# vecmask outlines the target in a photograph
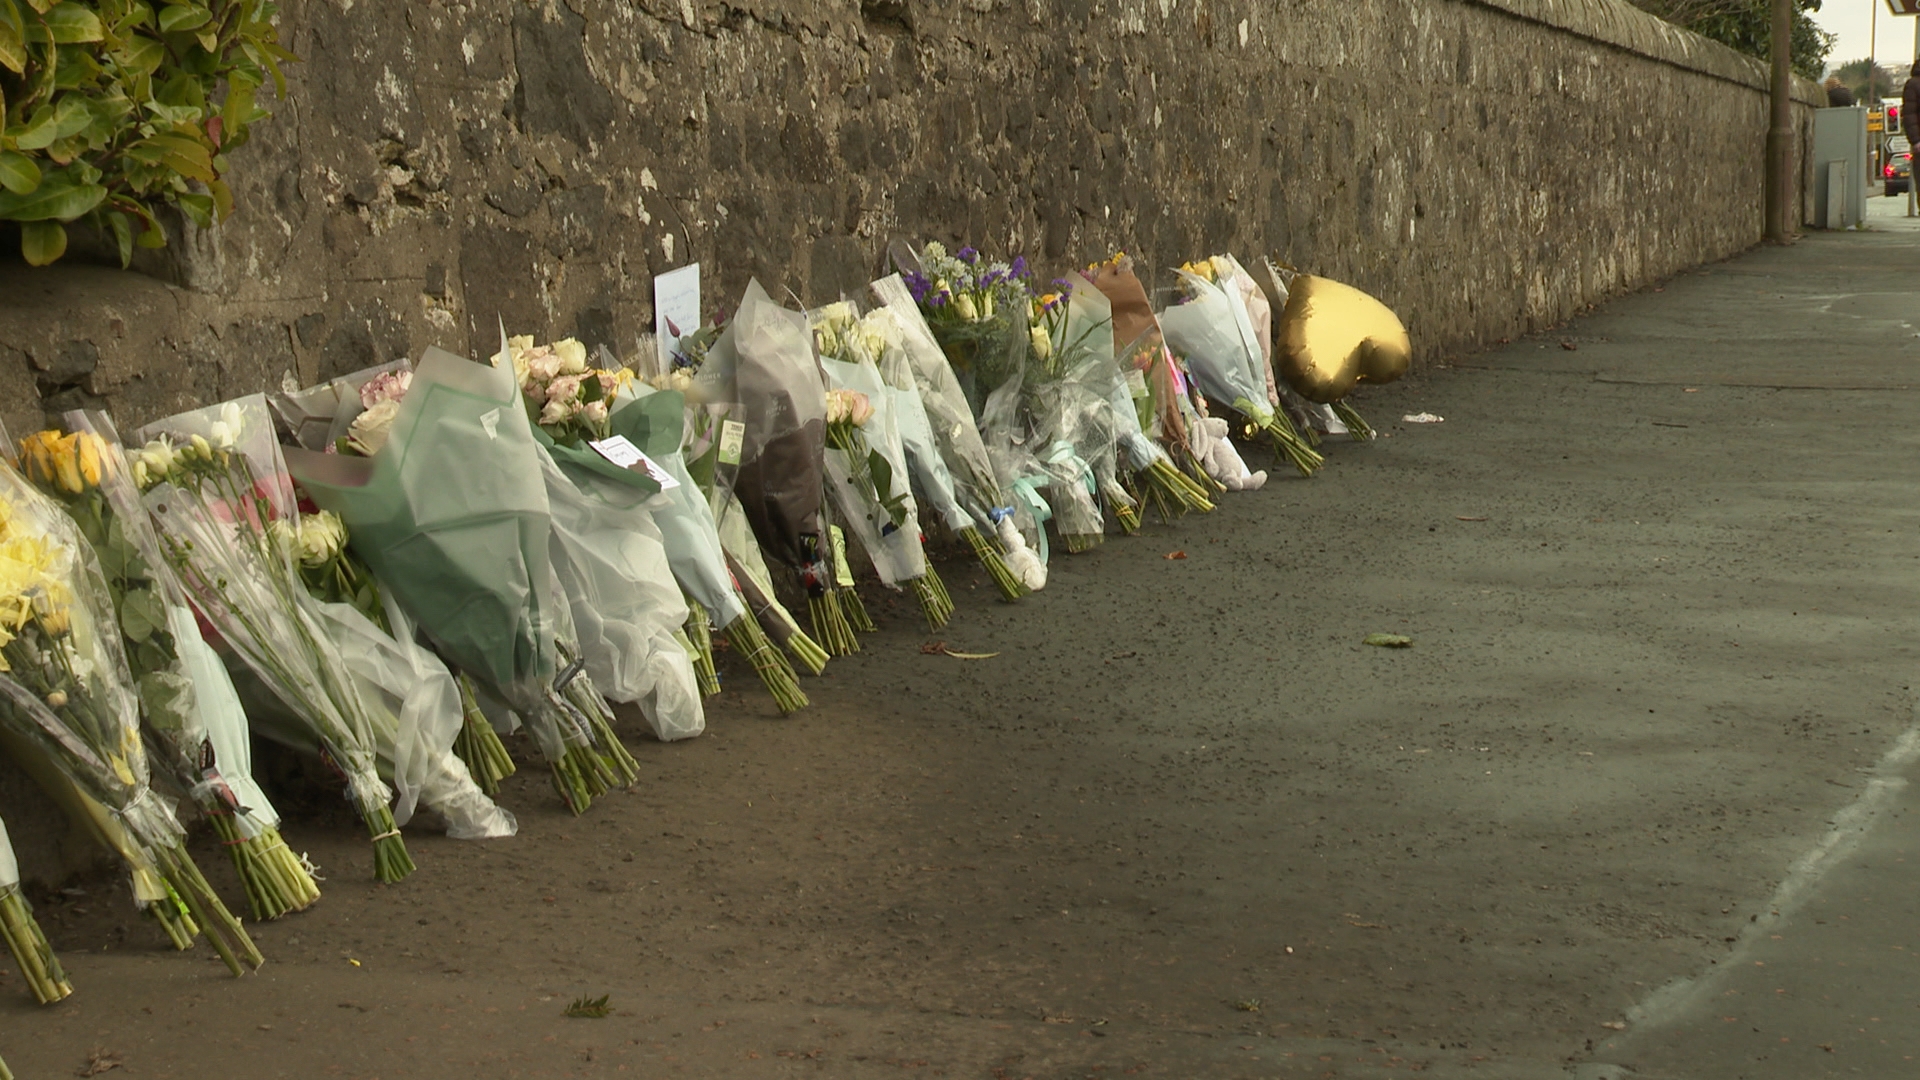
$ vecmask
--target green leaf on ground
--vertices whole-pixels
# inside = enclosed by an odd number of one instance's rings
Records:
[[[610,995],[603,995],[597,998],[579,997],[568,1005],[564,1011],[565,1016],[576,1018],[605,1018],[612,1012],[609,1003]]]
[[[1391,648],[1409,648],[1413,643],[1413,639],[1406,636],[1387,633],[1371,633],[1363,640],[1363,644],[1380,647]]]

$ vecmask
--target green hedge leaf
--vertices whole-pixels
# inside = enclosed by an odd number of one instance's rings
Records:
[[[67,235],[63,226],[52,221],[30,221],[22,225],[21,251],[26,261],[32,266],[46,266],[59,259],[65,252],[67,245]]]
[[[28,58],[25,43],[25,26],[15,0],[0,0],[0,66],[18,74],[24,73]]]
[[[41,172],[33,160],[25,155],[9,150],[0,150],[0,186],[16,195],[30,195],[41,182]]]
[[[153,213],[167,204],[203,228],[234,211],[226,151],[246,144],[249,126],[271,115],[258,102],[258,91],[268,78],[284,97],[285,89],[279,62],[298,58],[278,43],[272,0],[0,0],[0,197],[0,222],[38,223],[23,240],[23,251],[41,265],[65,251],[65,231],[55,224],[85,218],[111,233],[125,264],[136,247],[164,247],[168,234]]]
[[[206,8],[197,4],[179,4],[166,6],[159,12],[159,28],[164,33],[182,33],[195,30],[207,24],[212,18],[211,12]]]
[[[24,222],[59,221],[72,221],[90,212],[106,198],[106,187],[95,184],[78,184],[67,174],[62,172],[44,175],[40,184],[31,192],[23,195],[0,190],[0,218]]]
[[[26,37],[29,42],[51,42],[55,44],[82,44],[102,41],[105,35],[104,27],[95,13],[79,3],[64,2],[55,5],[45,12],[44,20],[29,21],[26,28]]]

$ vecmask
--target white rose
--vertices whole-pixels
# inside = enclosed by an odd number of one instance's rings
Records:
[[[538,423],[543,426],[550,426],[564,422],[572,413],[568,402],[560,400],[549,400],[543,408],[538,419]]]
[[[576,375],[585,372],[588,366],[587,350],[583,344],[574,338],[567,338],[553,344],[552,351],[560,360],[560,373],[570,375]]]
[[[603,399],[588,403],[581,410],[582,417],[588,422],[595,425],[604,424],[608,418],[608,409],[607,402]]]
[[[349,442],[363,454],[370,457],[378,453],[389,437],[391,428],[400,410],[400,402],[388,399],[363,412],[352,421],[349,431]]]
[[[299,556],[302,563],[310,567],[319,567],[332,560],[344,548],[346,533],[344,524],[338,516],[330,512],[323,511],[306,517],[301,520],[298,534]]]
[[[1053,348],[1050,336],[1047,329],[1044,325],[1035,325],[1030,328],[1030,335],[1032,350],[1036,358],[1044,361],[1052,356]]]

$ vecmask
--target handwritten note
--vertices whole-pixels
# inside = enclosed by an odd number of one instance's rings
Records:
[[[660,486],[661,491],[671,490],[680,486],[680,481],[623,436],[616,435],[604,440],[589,441],[588,445],[608,461],[618,467],[645,473]]]
[[[658,355],[661,371],[671,371],[671,357],[681,337],[694,333],[700,326],[700,268],[698,262],[654,276],[654,296]]]

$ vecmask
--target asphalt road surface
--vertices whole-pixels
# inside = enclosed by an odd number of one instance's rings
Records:
[[[783,721],[737,666],[701,740],[668,746],[631,738],[649,779],[572,819],[529,767],[502,794],[524,829],[513,841],[464,844],[410,828],[419,873],[398,888],[375,886],[358,822],[330,799],[295,806],[287,836],[327,868],[326,897],[312,912],[255,929],[269,966],[236,981],[209,955],[170,954],[107,875],[40,906],[80,992],[60,1007],[34,1009],[15,976],[0,977],[0,1052],[23,1079],[111,1066],[123,1077],[1165,1077],[1791,1078],[1920,1076],[1920,855],[1913,799],[1916,647],[1920,634],[1920,234],[1891,219],[1864,233],[1820,235],[1686,274],[1577,320],[1357,398],[1385,436],[1373,445],[1332,444],[1324,474],[1226,498],[1220,510],[1064,556],[1046,592],[1006,606],[960,561],[944,566],[961,612],[938,636],[869,589],[882,630],[808,686],[816,707]],[[568,1019],[569,1001],[605,994],[612,1016]],[[1410,635],[1411,649],[1365,647],[1373,631]],[[922,651],[934,639],[987,660]],[[216,848],[200,861],[227,882]]]

